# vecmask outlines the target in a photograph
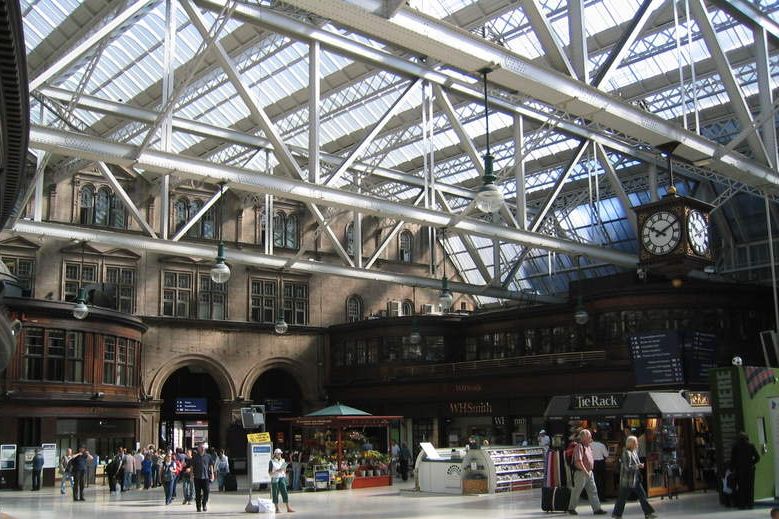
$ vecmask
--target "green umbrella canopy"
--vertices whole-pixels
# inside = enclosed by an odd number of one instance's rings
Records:
[[[315,416],[370,416],[370,414],[364,411],[338,403],[336,404],[305,415],[310,417]]]

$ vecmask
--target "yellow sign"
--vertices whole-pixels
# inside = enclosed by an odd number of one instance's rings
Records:
[[[271,443],[270,434],[267,432],[260,433],[255,433],[247,434],[247,439],[249,443]]]

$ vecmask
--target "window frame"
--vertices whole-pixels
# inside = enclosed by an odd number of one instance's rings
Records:
[[[358,322],[364,320],[364,306],[362,298],[356,294],[352,294],[347,298],[345,303],[346,311],[346,322],[351,323]],[[354,312],[352,312],[351,305],[355,305],[356,307]]]
[[[410,230],[406,229],[401,231],[398,237],[398,261],[405,263],[413,263],[413,251],[414,235]],[[408,241],[407,246],[404,245],[404,241]]]
[[[15,255],[2,255],[0,259],[6,266],[11,274],[15,276],[23,291],[22,295],[25,297],[34,297],[36,266],[36,258],[34,257],[19,256]],[[31,267],[29,276],[22,276],[20,273],[20,262],[29,262]]]

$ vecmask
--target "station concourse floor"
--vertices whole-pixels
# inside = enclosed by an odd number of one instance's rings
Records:
[[[289,515],[285,510],[278,516],[299,519],[353,519],[362,518],[393,519],[398,518],[441,519],[471,518],[476,519],[542,518],[569,517],[566,513],[547,514],[540,510],[540,490],[524,491],[492,495],[458,496],[435,494],[421,494],[413,491],[413,483],[397,480],[394,486],[342,491],[295,492],[290,495],[290,504],[297,512]],[[182,505],[180,496],[172,505],[164,506],[162,489],[134,490],[121,494],[110,494],[104,485],[91,485],[85,492],[85,502],[73,502],[71,494],[61,495],[58,488],[46,488],[38,492],[24,491],[0,491],[0,519],[67,519],[71,518],[152,519],[160,517],[211,517],[215,518],[238,517],[251,517],[244,512],[248,494],[242,491],[229,493],[211,492],[207,513],[197,513],[194,505]],[[650,500],[659,518],[668,519],[680,517],[716,519],[769,518],[770,508],[779,504],[758,503],[753,510],[736,510],[719,506],[716,492],[684,494],[671,501],[654,498]],[[628,502],[623,518],[644,519],[637,502]],[[578,509],[580,517],[594,517],[587,502],[582,500]],[[608,501],[603,508],[610,513],[614,501]],[[239,488],[246,488],[245,479],[239,477]],[[270,497],[267,491],[254,496]]]

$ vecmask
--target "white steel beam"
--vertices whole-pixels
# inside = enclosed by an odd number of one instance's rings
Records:
[[[396,236],[406,223],[404,220],[398,220],[388,234],[384,238],[380,244],[375,250],[366,263],[364,268],[370,269],[379,257]],[[422,202],[425,196],[425,192],[423,189],[413,201],[413,205],[416,206],[421,202]]]
[[[584,82],[589,82],[589,66],[587,40],[584,22],[584,0],[568,0],[568,16],[571,62],[576,78]]]
[[[36,77],[30,80],[29,87],[30,91],[36,90],[65,70],[80,58],[88,51],[94,49],[102,39],[108,36],[119,27],[127,22],[148,5],[152,3],[156,3],[157,0],[139,0],[132,4],[82,42],[77,45],[60,59],[50,65]]]
[[[45,236],[51,239],[84,241],[148,252],[153,254],[189,256],[205,258],[212,258],[217,254],[216,246],[156,239],[148,237],[105,230],[82,228],[67,224],[61,224],[25,221],[18,221],[11,231],[24,235]],[[440,290],[441,283],[440,279],[407,275],[383,271],[361,269],[324,263],[319,261],[299,260],[288,266],[289,271],[312,275],[331,275],[355,279],[411,286],[435,290]],[[266,269],[279,270],[288,265],[287,257],[260,254],[234,249],[227,249],[227,255],[231,263],[246,265]],[[523,300],[528,299],[525,294],[493,287],[484,287],[450,280],[449,286],[452,291],[459,293],[488,296],[502,299]],[[560,298],[548,296],[532,296],[535,301],[554,303],[563,302]]]
[[[482,277],[486,283],[490,281],[490,275],[489,271],[473,241],[471,236],[463,233],[455,232],[454,234],[458,237],[464,246]],[[453,214],[453,211],[445,197],[440,192],[436,192],[437,195],[441,204],[449,214]],[[457,216],[465,217],[462,214]]]
[[[532,28],[543,48],[545,57],[547,58],[554,69],[564,74],[576,77],[576,73],[573,68],[568,58],[562,49],[562,45],[555,34],[553,29],[537,0],[524,0],[522,3],[523,9],[530,22]]]
[[[755,0],[712,0],[718,7],[727,12],[736,18],[753,26],[757,26],[765,30],[771,36],[775,39],[775,42],[779,41],[779,24],[767,15],[762,12],[755,4]]]
[[[171,239],[173,242],[178,241],[185,236],[192,226],[201,220],[202,218],[221,197],[223,193],[226,193],[229,189],[229,185],[224,185],[223,188],[216,192],[200,209]],[[221,221],[219,225],[222,225]]]
[[[412,92],[419,87],[421,80],[416,80],[409,85],[406,89],[396,100],[365,136],[361,142],[354,148],[338,167],[324,183],[324,185],[331,185],[339,180],[351,166],[358,157],[362,156],[378,134],[397,112],[399,108],[409,97]]]
[[[165,33],[163,45],[163,62],[162,93],[161,100],[164,107],[173,95],[175,80],[176,20],[177,22],[178,0],[166,0],[165,19]],[[160,183],[160,217],[159,224],[160,234],[163,239],[168,239],[170,220],[169,212],[170,208],[170,176],[166,174]],[[168,113],[163,122],[162,132],[162,149],[168,153],[172,148],[172,135],[173,131],[172,114]]]
[[[571,161],[564,171],[562,171],[556,180],[553,188],[548,194],[542,205],[540,211],[534,217],[530,225],[530,231],[537,232],[562,189],[565,183],[581,159],[590,142],[585,141],[580,144]]]
[[[779,172],[779,161],[777,155],[777,136],[775,118],[776,107],[774,103],[768,46],[768,32],[763,27],[758,27],[753,30],[756,61],[756,68],[758,83],[758,92],[761,110],[759,119],[764,119],[761,128],[763,141],[767,150],[769,163]]]
[[[309,43],[309,121],[308,144],[308,164],[309,182],[317,184],[320,182],[320,100],[321,96],[320,65],[320,45],[318,41],[314,40]]]
[[[489,66],[494,69],[490,76],[491,82],[511,91],[518,91],[556,107],[562,107],[570,114],[583,117],[603,126],[629,135],[654,147],[673,141],[681,143],[674,154],[692,163],[713,156],[718,147],[715,142],[683,129],[676,122],[667,121],[624,100],[556,72],[504,48],[412,9],[401,9],[390,21],[371,14],[360,7],[359,0],[287,0],[288,3],[368,35],[423,55],[460,70],[474,72]],[[236,11],[239,18],[265,26],[280,24],[280,31],[306,39],[317,38],[326,46],[334,45],[338,52],[345,52],[359,59],[408,74],[410,68],[381,51],[360,49],[350,42],[316,32],[309,24],[301,26],[273,17],[267,9],[253,9],[243,5]],[[711,168],[732,179],[741,181],[753,187],[775,193],[779,188],[779,177],[763,165],[732,152],[712,161]],[[448,75],[444,82],[460,92],[461,87]],[[439,83],[439,79],[425,69],[425,78]],[[213,8],[214,0],[198,0],[199,4]]]
[[[617,174],[608,158],[605,150],[599,143],[594,143],[596,156],[604,170],[614,192],[621,203],[627,219],[634,233],[638,238],[637,220],[635,212],[634,212],[628,196]]]
[[[753,123],[751,112],[726,55],[720,44],[713,26],[709,17],[707,9],[702,0],[690,0],[690,10],[699,28],[703,39],[715,64],[721,80],[727,92],[730,104],[738,119],[742,128],[750,128]],[[746,140],[756,160],[769,163],[767,151],[757,134],[751,131]]]
[[[609,77],[618,67],[654,13],[658,6],[662,4],[665,0],[644,0],[620,39],[612,49],[605,61],[601,66],[592,82],[594,86],[599,87],[603,85]]]
[[[525,165],[524,120],[521,115],[514,114],[513,134],[514,142],[514,171],[516,191],[516,197],[515,201],[517,226],[521,229],[526,229],[527,223],[527,203],[526,196]]]
[[[440,211],[415,207],[383,199],[312,184],[302,180],[257,174],[256,172],[156,150],[147,150],[134,161],[132,156],[137,155],[137,146],[109,142],[93,137],[33,125],[30,131],[30,147],[95,161],[103,161],[127,167],[134,164],[139,168],[162,174],[173,173],[182,178],[207,179],[211,182],[224,182],[232,184],[234,188],[253,192],[268,193],[303,202],[309,205],[321,203],[347,210],[359,210],[364,214],[395,217],[438,228],[447,227],[483,237],[571,254],[591,257],[622,266],[633,267],[637,260],[635,255],[548,237],[540,234],[506,227],[499,227],[482,221],[445,214]]]
[[[213,47],[215,56],[237,92],[250,111],[254,120],[272,144],[274,154],[287,175],[297,179],[305,179],[303,172],[295,160],[272,121],[263,108],[253,91],[247,87],[232,59],[223,47],[218,41],[213,41]],[[319,208],[313,203],[307,201],[307,207],[329,238],[332,245],[336,252],[347,265],[354,266],[352,261],[335,234]],[[188,0],[184,0],[182,4],[193,24],[205,39],[208,33],[203,16]]]
[[[116,178],[104,162],[98,161],[97,165],[102,175],[109,183],[116,194],[118,194],[123,203],[136,221],[152,238],[157,238],[157,235],[140,212]]]

